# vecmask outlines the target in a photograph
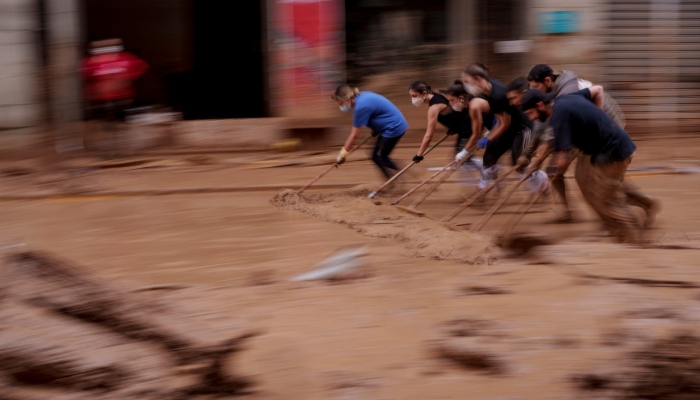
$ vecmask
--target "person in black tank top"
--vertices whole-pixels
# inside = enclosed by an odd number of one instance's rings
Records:
[[[472,135],[474,125],[470,113],[470,105],[473,100],[477,98],[484,98],[479,96],[476,97],[470,94],[465,89],[462,80],[456,80],[443,94],[448,101],[452,109],[456,111],[460,115],[465,112],[462,129],[459,133],[459,138],[455,147],[455,154],[459,153],[465,146]],[[482,114],[481,116],[483,129],[490,130],[493,125],[493,116],[490,114]]]
[[[427,101],[429,105],[427,116],[428,120],[426,131],[424,137],[413,161],[418,162],[422,161],[423,155],[431,143],[435,128],[438,122],[448,129],[447,134],[458,134],[457,144],[466,137],[467,139],[471,134],[471,121],[467,110],[462,107],[458,110],[451,107],[450,103],[443,93],[432,90],[430,86],[423,81],[417,80],[412,83],[409,87],[409,94],[414,105],[418,107]]]
[[[458,113],[453,110],[444,95],[439,92],[432,90],[430,86],[423,81],[414,81],[408,88],[408,93],[414,106],[419,107],[426,102],[428,103],[428,123],[425,130],[425,134],[416,154],[412,160],[420,163],[423,159],[423,155],[428,148],[435,132],[435,128],[438,122],[446,127],[448,136],[459,132],[461,129],[460,123],[464,120],[464,113]]]
[[[473,120],[477,119],[474,125],[477,129],[481,129],[480,121],[475,116],[486,113],[492,115],[494,119],[493,126],[488,137],[479,138],[475,135],[470,139],[462,152],[458,156],[465,156],[467,152],[479,148],[485,148],[483,159],[484,163],[484,169],[478,186],[481,190],[486,187],[498,177],[498,159],[510,149],[513,166],[515,165],[522,151],[523,135],[531,132],[532,124],[523,113],[509,104],[505,86],[499,81],[490,77],[488,69],[481,64],[476,63],[469,65],[462,74],[465,82],[484,94],[484,98],[470,106],[470,114]]]

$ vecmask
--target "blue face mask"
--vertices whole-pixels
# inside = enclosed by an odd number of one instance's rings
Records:
[[[348,105],[342,105],[338,107],[340,108],[339,109],[343,112],[347,112],[352,108]]]

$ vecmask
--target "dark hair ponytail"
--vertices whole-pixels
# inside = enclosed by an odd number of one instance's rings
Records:
[[[417,92],[421,94],[425,92],[429,93],[430,94],[440,94],[439,92],[435,91],[432,90],[431,86],[426,83],[426,82],[420,80],[416,80],[418,81],[414,81],[409,87],[409,90]]]
[[[459,80],[455,80],[453,84],[444,92],[447,94],[457,97],[464,97],[468,102],[474,97],[466,91],[463,81]]]
[[[471,63],[464,71],[464,73],[473,77],[479,77],[483,79],[488,79],[490,76],[490,72],[488,68],[484,64],[480,63]]]

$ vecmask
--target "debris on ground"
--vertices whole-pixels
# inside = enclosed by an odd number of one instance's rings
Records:
[[[577,390],[586,393],[588,399],[633,400],[641,399],[658,400],[688,400],[700,398],[700,337],[690,331],[672,334],[657,340],[652,340],[628,354],[613,366],[614,370],[605,373],[595,372],[574,375],[571,380]]]
[[[171,327],[168,318],[148,312],[149,308],[133,291],[123,290],[89,275],[72,264],[41,251],[26,251],[10,254],[7,258],[0,290],[0,377],[9,384],[1,388],[0,397],[25,399],[14,393],[26,387],[48,390],[45,398],[80,399],[87,394],[90,399],[107,400],[189,399],[199,394],[234,395],[244,393],[252,384],[251,380],[224,371],[224,365],[231,355],[242,350],[244,342],[257,334],[248,331],[215,343],[207,343]],[[187,376],[182,376],[184,367],[197,367],[187,369]]]

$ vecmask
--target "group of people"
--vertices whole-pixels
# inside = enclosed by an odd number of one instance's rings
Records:
[[[564,223],[574,221],[567,199],[564,176],[573,159],[577,159],[575,178],[585,199],[600,217],[606,229],[621,242],[640,243],[642,229],[651,227],[661,207],[659,200],[647,195],[624,178],[637,147],[626,131],[624,115],[616,101],[599,86],[579,78],[571,71],[555,71],[545,63],[534,66],[526,77],[518,77],[506,85],[491,76],[489,69],[484,64],[474,63],[462,70],[461,77],[445,90],[435,90],[423,80],[417,80],[411,84],[408,91],[413,105],[418,107],[428,103],[427,127],[422,141],[412,161],[420,163],[428,150],[438,123],[447,128],[447,133],[456,135],[455,164],[476,167],[481,174],[476,190],[482,190],[498,179],[498,160],[510,150],[512,164],[523,177],[529,191],[543,193],[551,189],[559,198],[563,209],[554,221]],[[389,156],[408,128],[408,123],[399,109],[385,97],[373,92],[362,92],[347,85],[340,85],[332,96],[342,112],[353,111],[353,127],[336,161],[343,164],[363,126],[369,127],[377,139],[372,155],[373,161],[388,179],[400,169]],[[645,221],[639,221],[629,205],[640,206],[646,213]],[[481,163],[472,155],[480,149],[484,149]],[[544,172],[540,168],[551,153],[552,157]]]

